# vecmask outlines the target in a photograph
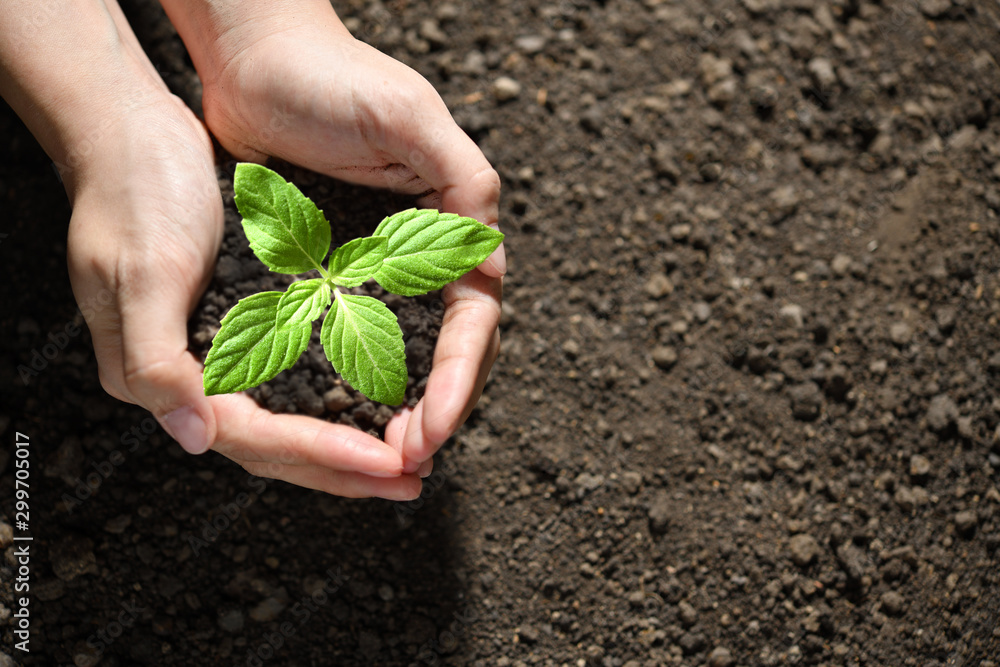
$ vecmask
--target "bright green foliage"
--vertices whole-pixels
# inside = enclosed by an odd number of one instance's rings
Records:
[[[277,326],[284,327],[290,324],[310,324],[321,315],[331,301],[331,291],[326,281],[321,278],[316,279],[297,281],[290,285],[278,303],[276,320]]]
[[[331,254],[329,262],[330,279],[340,286],[347,287],[353,287],[361,284],[374,276],[382,264],[386,253],[387,245],[387,238],[380,236],[374,236],[363,238],[355,239],[334,250]]]
[[[243,220],[243,227],[251,248],[258,258],[273,271],[288,274],[297,274],[320,268],[320,264],[329,252],[331,239],[330,226],[320,210],[293,185],[287,182],[274,172],[260,165],[244,163],[237,166],[234,179],[235,201]]]
[[[295,324],[282,328],[277,327],[276,317],[282,292],[268,291],[247,297],[239,301],[223,319],[205,363],[203,382],[207,395],[236,392],[252,387],[272,378],[281,371],[292,366],[306,348],[311,334],[311,322]]]
[[[240,300],[223,319],[205,363],[204,386],[207,395],[240,391],[263,383],[294,364],[309,343],[313,323],[330,306],[320,332],[327,358],[348,383],[374,400],[393,405],[403,402],[407,380],[403,334],[393,313],[378,299],[341,292],[340,288],[355,287],[372,278],[390,292],[410,297],[440,288],[479,265],[498,247],[504,235],[472,219],[431,210],[410,209],[384,219],[371,237],[355,239],[330,252],[326,269],[322,265],[331,244],[330,228],[321,211],[293,185],[263,166],[239,163],[234,180],[235,198],[252,251],[274,272],[297,274],[317,270],[322,277],[293,282],[285,292],[263,292]]]
[[[471,218],[430,210],[409,209],[383,219],[374,235],[388,237],[386,256],[374,277],[387,291],[406,296],[413,296],[427,293],[455,280],[480,264],[499,244],[503,235]]]
[[[381,300],[366,296],[338,293],[322,327],[321,340],[328,359],[343,376],[356,378],[350,384],[369,397],[378,396],[381,402],[394,405],[402,402],[407,380],[403,335],[395,316]]]

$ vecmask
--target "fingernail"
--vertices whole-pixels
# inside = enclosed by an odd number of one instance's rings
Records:
[[[507,273],[507,258],[504,254],[503,248],[503,244],[500,244],[500,247],[493,251],[493,254],[486,258],[486,262],[483,262],[488,266],[492,266],[494,271],[498,274],[497,278],[503,278]]]
[[[398,477],[404,472],[401,466],[397,466],[395,467],[387,468],[383,470],[371,471],[364,471],[364,473],[373,477],[384,478],[393,478]]]
[[[507,270],[505,252],[503,242],[497,247],[488,259],[488,260],[500,274],[502,278],[505,275]],[[498,222],[488,225],[493,229],[500,232],[500,226]]]
[[[210,445],[207,439],[207,429],[204,422],[192,406],[185,406],[175,410],[163,417],[163,427],[182,447],[187,452],[193,454],[201,454],[208,450]]]
[[[432,473],[433,469],[433,457],[423,462],[419,467],[416,472],[420,478],[426,478]]]
[[[404,474],[411,474],[418,471],[423,462],[408,459],[404,459],[403,468],[402,470]]]

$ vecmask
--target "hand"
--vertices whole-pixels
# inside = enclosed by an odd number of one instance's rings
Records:
[[[194,454],[213,448],[256,474],[348,497],[378,496],[399,500],[412,499],[420,493],[420,479],[414,474],[402,474],[402,456],[392,447],[357,430],[300,416],[270,414],[244,395],[205,397],[201,381],[201,364],[188,350],[187,319],[211,276],[223,229],[222,205],[208,133],[194,115],[159,82],[147,79],[148,71],[129,87],[129,110],[101,123],[102,137],[64,177],[73,205],[68,247],[70,275],[75,295],[88,317],[103,386],[113,396],[149,409],[168,433]]]
[[[221,143],[238,159],[262,162],[271,155],[342,180],[422,195],[421,205],[470,216],[496,228],[498,215],[499,178],[479,149],[455,123],[441,99],[426,80],[411,69],[351,37],[327,3],[304,2],[297,13],[286,11],[278,21],[243,15],[230,26],[216,26],[214,32],[226,35],[207,56],[194,42],[191,28],[178,25],[193,54],[204,84],[203,100],[207,124]],[[499,347],[501,280],[506,268],[502,245],[482,266],[444,289],[445,315],[425,395],[412,411],[404,410],[388,426],[385,440],[403,454],[405,472],[429,473],[433,454],[467,417],[480,396]]]

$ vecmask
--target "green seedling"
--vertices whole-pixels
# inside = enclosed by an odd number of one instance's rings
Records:
[[[407,381],[403,335],[395,316],[379,299],[342,292],[372,278],[387,291],[404,296],[416,296],[443,287],[479,265],[501,244],[503,234],[470,218],[428,209],[409,209],[385,218],[370,237],[355,239],[331,251],[331,225],[312,201],[276,173],[258,164],[237,164],[234,181],[235,199],[252,252],[273,272],[296,275],[314,271],[321,277],[294,281],[284,292],[268,291],[242,298],[224,317],[206,359],[203,383],[206,395],[237,392],[256,386],[292,366],[308,345],[314,321],[329,307],[321,328],[321,341],[328,360],[347,382],[373,400],[392,405],[403,402]]]

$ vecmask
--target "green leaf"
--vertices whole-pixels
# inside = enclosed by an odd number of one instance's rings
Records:
[[[270,291],[256,294],[240,300],[225,316],[206,359],[203,383],[206,395],[237,392],[255,386],[272,378],[281,371],[292,366],[306,348],[311,334],[311,323],[280,329],[276,326],[276,315],[282,292]]]
[[[388,236],[387,253],[374,278],[388,291],[405,296],[414,296],[439,288],[455,280],[484,261],[499,245],[504,238],[503,234],[473,219],[431,209],[409,209],[386,218],[377,228],[373,236]]]
[[[235,201],[243,220],[243,227],[251,248],[258,258],[273,271],[288,274],[297,274],[321,267],[321,263],[329,251],[331,236],[330,226],[320,210],[294,186],[269,169],[256,164],[242,163],[237,165],[234,179]]]
[[[313,279],[293,282],[282,295],[277,307],[276,324],[279,329],[309,323],[318,318],[331,301],[331,292],[330,288],[324,279]]]
[[[334,250],[331,254],[328,267],[328,271],[331,279],[335,284],[346,287],[353,287],[361,284],[370,278],[374,277],[381,265],[387,249],[387,238],[380,236],[373,236],[364,238],[355,239]]]
[[[338,292],[322,326],[321,339],[327,357],[335,368],[352,387],[374,400],[390,405],[399,405],[404,397],[407,381],[407,373],[402,333],[395,316],[383,302],[371,297],[358,295],[342,294]]]

